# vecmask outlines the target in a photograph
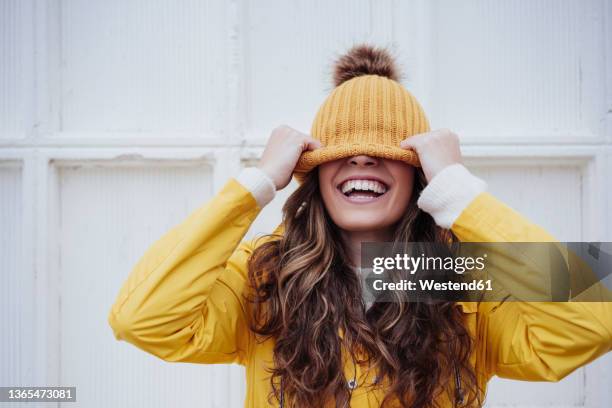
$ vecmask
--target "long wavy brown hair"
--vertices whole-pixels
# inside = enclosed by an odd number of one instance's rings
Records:
[[[472,340],[464,324],[463,313],[455,302],[375,302],[368,310],[364,304],[361,278],[351,267],[339,232],[326,210],[319,189],[317,169],[309,173],[302,185],[289,197],[283,208],[284,235],[271,237],[265,243],[257,245],[249,260],[249,280],[254,293],[251,301],[252,329],[262,341],[274,338],[274,367],[270,367],[272,392],[270,398],[280,399],[278,383],[282,377],[284,404],[288,407],[322,407],[334,400],[336,407],[349,407],[350,394],[345,377],[341,351],[343,346],[356,363],[375,367],[378,377],[386,379],[389,385],[382,406],[398,406],[416,408],[437,407],[436,398],[445,391],[454,402],[454,366],[460,371],[465,398],[460,406],[471,407],[483,405],[474,369],[469,362]],[[408,211],[396,224],[394,238],[395,242],[457,242],[451,231],[438,228],[432,218],[416,206],[416,199],[426,183],[422,169],[416,169],[414,189]]]

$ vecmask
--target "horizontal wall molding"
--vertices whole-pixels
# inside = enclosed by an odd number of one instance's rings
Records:
[[[264,146],[253,146],[240,148],[231,146],[224,148],[185,148],[134,147],[116,148],[98,148],[94,149],[69,147],[59,148],[50,147],[46,148],[14,148],[0,149],[0,164],[5,165],[17,165],[35,152],[38,157],[54,161],[54,165],[62,165],[67,162],[78,161],[100,164],[105,164],[113,166],[113,163],[147,161],[157,160],[161,163],[166,161],[176,164],[201,160],[213,163],[220,156],[232,155],[239,153],[240,160],[255,160],[260,159]],[[565,145],[557,146],[518,146],[490,145],[488,146],[462,146],[462,153],[464,158],[476,161],[479,165],[489,164],[494,166],[500,158],[504,160],[504,165],[510,163],[516,163],[521,166],[528,165],[552,163],[559,164],[583,164],[598,156],[612,154],[612,146],[608,147],[584,145],[569,146]],[[536,163],[532,159],[540,159]]]
[[[564,160],[574,160],[578,163],[585,162],[598,155],[603,154],[612,154],[612,146],[572,145],[545,145],[518,146],[498,145],[461,145],[462,155],[466,158],[478,158],[483,162],[488,159],[492,160],[492,165],[499,159],[506,158],[521,164],[529,163],[533,164],[533,159],[550,160],[557,158]],[[254,160],[261,156],[263,152],[263,147],[250,146],[242,149],[241,152],[243,160]],[[521,162],[521,158],[525,158],[528,162]]]
[[[103,147],[126,146],[162,146],[177,147],[200,146],[204,147],[251,146],[258,146],[266,144],[272,128],[259,131],[252,131],[230,138],[217,133],[200,133],[168,132],[164,133],[106,132],[63,132],[18,138],[0,138],[0,148],[14,147],[63,146]],[[522,146],[567,144],[571,146],[576,145],[599,145],[603,144],[612,145],[612,139],[605,134],[565,132],[545,133],[525,130],[518,133],[493,136],[486,134],[455,131],[464,145],[505,145]],[[309,129],[297,129],[307,133]],[[612,118],[612,113],[610,113],[608,119]]]

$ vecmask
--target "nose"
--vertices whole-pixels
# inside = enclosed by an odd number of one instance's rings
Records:
[[[379,161],[378,158],[366,155],[357,155],[355,156],[349,157],[347,161],[349,165],[353,166],[366,167],[373,167],[377,166]]]

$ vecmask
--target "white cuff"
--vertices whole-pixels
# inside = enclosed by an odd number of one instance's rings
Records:
[[[260,207],[262,208],[274,198],[276,191],[276,187],[274,183],[266,173],[258,168],[254,167],[245,167],[235,178],[238,182],[251,192]]]
[[[487,189],[487,185],[485,181],[475,176],[466,169],[462,164],[457,163],[446,167],[436,175],[422,191],[417,202],[418,207],[432,216],[438,226],[449,229],[462,212],[476,196]]]

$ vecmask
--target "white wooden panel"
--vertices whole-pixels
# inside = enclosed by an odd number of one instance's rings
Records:
[[[584,385],[585,377],[584,367],[575,373],[557,383],[541,382],[523,382],[506,380],[495,377],[489,383],[486,406],[487,408],[508,407],[519,407],[523,408],[532,407],[551,407],[558,408],[585,407],[584,403],[585,393]]]
[[[604,212],[603,222],[606,227],[602,236],[602,240],[612,241],[612,189],[610,187],[612,176],[612,146],[608,146],[607,152],[603,157],[603,163],[602,176],[600,180],[600,185],[596,186],[602,197]],[[612,108],[610,111],[612,117]],[[612,7],[610,7],[611,11],[612,14]],[[611,44],[612,40],[610,40]]]
[[[306,2],[284,2],[266,0],[254,2],[247,2],[248,36],[247,64],[248,74],[247,83],[249,99],[247,128],[251,137],[265,140],[273,128],[284,123],[308,133],[316,110],[333,87],[331,83],[331,64],[337,55],[354,43],[390,34],[392,10],[388,1],[378,2],[346,0],[332,2],[321,0]]]
[[[551,136],[553,142],[568,135],[604,135],[602,120],[605,114],[605,68],[602,58],[605,48],[603,22],[605,2],[598,0],[586,0],[578,2],[572,0],[506,1],[491,2],[484,0],[465,2],[438,0],[431,3],[431,23],[428,28],[431,40],[431,61],[423,69],[428,70],[428,86],[432,95],[432,125],[478,135],[491,140],[504,136],[515,137],[509,142],[516,142],[518,135],[528,133],[524,140],[530,141],[532,135]]]
[[[559,240],[564,241],[579,241],[583,238],[581,234],[582,224],[582,168],[577,166],[518,163],[514,164],[501,162],[499,165],[486,167],[475,164],[468,166],[475,174],[487,181],[490,192],[537,224],[543,227]]]
[[[107,322],[107,314],[119,288],[138,259],[151,244],[206,201],[212,194],[211,172],[209,167],[126,167],[120,168],[71,166],[59,169],[59,214],[58,225],[60,260],[58,275],[59,286],[60,383],[78,386],[78,406],[89,407],[127,406],[136,407],[221,407],[240,406],[244,391],[242,369],[237,366],[208,366],[192,364],[167,363],[124,342],[117,342]]]
[[[607,407],[612,405],[612,387],[609,386],[612,384],[612,353],[608,353],[591,363],[588,367],[586,373],[585,384],[586,388],[584,406],[591,408],[597,408],[603,406]],[[611,288],[612,280],[608,279],[607,285]]]
[[[177,134],[222,131],[227,127],[227,97],[228,67],[226,53],[228,47],[226,10],[224,1],[213,1],[119,0],[93,2],[85,0],[61,2],[60,8],[55,10],[60,21],[61,37],[61,94],[60,131],[130,132],[135,136],[148,132]]]
[[[475,174],[487,181],[491,193],[535,223],[543,227],[558,239],[568,241],[581,239],[582,212],[581,205],[582,167],[577,167],[545,164],[511,163],[485,166],[477,164],[475,159],[476,164],[469,167]],[[511,381],[495,378],[490,382],[487,402],[489,407],[530,406],[543,406],[568,407],[583,406],[585,395],[584,383],[585,369],[582,368],[558,383],[536,383]]]
[[[0,386],[17,385],[21,384],[26,375],[21,357],[28,343],[24,337],[26,327],[30,322],[24,320],[26,302],[33,300],[22,283],[24,273],[22,259],[22,230],[23,226],[22,217],[22,169],[16,165],[0,164],[0,228]]]
[[[31,0],[2,0],[0,4],[0,138],[24,138],[32,125],[30,120],[33,86],[33,57],[34,53],[33,32],[33,4]]]

